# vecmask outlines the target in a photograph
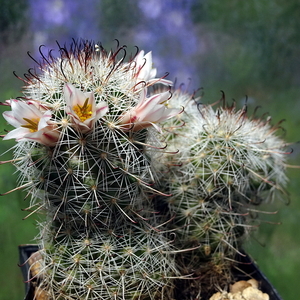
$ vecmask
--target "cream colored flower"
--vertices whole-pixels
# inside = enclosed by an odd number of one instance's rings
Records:
[[[59,133],[57,130],[57,125],[51,120],[52,114],[51,110],[41,111],[31,102],[28,102],[12,99],[14,100],[10,100],[11,111],[7,111],[3,113],[3,117],[5,118],[7,122],[16,128],[8,133],[4,138],[4,140],[11,139],[15,139],[18,141],[26,139],[34,141],[44,145],[51,146],[55,145],[59,138]]]
[[[144,55],[144,51],[142,50],[137,54],[132,63],[134,66],[134,77],[136,77],[138,83],[139,82],[144,82],[149,85],[156,83],[161,83],[167,85],[173,85],[173,82],[165,79],[163,78],[156,78],[157,70],[156,68],[153,68],[152,55],[151,51]]]
[[[66,109],[67,113],[71,118],[75,125],[81,132],[85,133],[91,130],[94,126],[95,122],[105,115],[108,111],[108,106],[106,102],[102,101],[96,104],[95,98],[93,92],[84,93],[69,83],[66,83],[64,87],[64,96],[66,103]]]
[[[162,121],[170,118],[180,113],[183,110],[175,108],[169,109],[167,106],[167,102],[170,96],[170,92],[165,92],[151,96],[149,99],[146,95],[147,90],[144,88],[141,93],[140,99],[139,103],[128,111],[122,116],[120,120],[122,125],[122,130],[128,130],[137,131],[150,126],[154,126],[158,131],[161,131],[160,127],[156,124]]]

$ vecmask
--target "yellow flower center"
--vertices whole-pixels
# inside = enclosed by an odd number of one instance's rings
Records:
[[[83,122],[91,117],[93,112],[92,111],[92,105],[88,103],[88,98],[87,98],[82,106],[78,104],[72,108],[74,109],[73,110],[77,115],[82,122]]]
[[[38,124],[40,120],[39,118],[35,119],[22,118],[24,119],[22,120],[24,120],[29,124],[21,125],[21,127],[27,128],[31,131],[29,132],[34,132],[38,131]]]

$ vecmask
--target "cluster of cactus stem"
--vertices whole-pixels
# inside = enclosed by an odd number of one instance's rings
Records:
[[[13,162],[19,173],[19,188],[24,188],[30,196],[29,214],[41,213],[42,217],[39,221],[39,259],[30,265],[32,271],[39,265],[38,272],[32,272],[30,280],[36,280],[35,299],[59,300],[140,299],[200,299],[201,295],[217,286],[224,286],[232,281],[231,270],[243,241],[255,224],[256,205],[273,198],[276,192],[282,192],[286,183],[284,143],[276,134],[277,127],[271,126],[269,120],[247,118],[246,109],[237,110],[235,106],[228,106],[223,99],[215,110],[212,105],[204,105],[187,92],[172,87],[172,82],[162,77],[156,78],[156,70],[152,66],[151,53],[138,52],[126,61],[126,47],[119,47],[114,51],[107,52],[100,46],[91,41],[73,42],[69,48],[59,46],[60,56],[46,55],[41,51],[41,61],[37,61],[38,70],[30,71],[23,80],[25,84],[22,97],[3,102],[12,109],[3,113],[4,118],[16,128],[7,134],[3,139],[16,139]]]
[[[182,275],[192,274],[196,279],[192,284],[190,278],[179,282],[181,297],[185,299],[197,299],[201,293],[208,293],[217,286],[223,287],[232,281],[232,267],[236,265],[235,258],[237,254],[244,255],[240,250],[244,241],[252,229],[258,226],[257,213],[257,206],[263,202],[271,202],[275,197],[288,198],[284,187],[287,183],[285,157],[286,143],[274,133],[280,128],[280,123],[276,126],[270,126],[271,118],[261,119],[247,116],[247,107],[237,110],[234,102],[231,106],[226,103],[224,93],[214,109],[212,105],[205,105],[200,103],[200,97],[196,99],[183,91],[177,90],[170,101],[170,107],[184,103],[185,111],[172,119],[166,121],[165,127],[167,131],[166,138],[170,151],[180,150],[172,156],[163,154],[160,158],[159,164],[165,166],[160,170],[163,175],[160,179],[163,191],[171,194],[169,198],[164,198],[173,227],[176,231],[175,247],[179,249],[191,249],[191,251],[179,253],[176,258],[176,264]]]

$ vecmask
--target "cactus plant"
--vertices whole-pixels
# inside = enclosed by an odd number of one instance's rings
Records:
[[[69,48],[59,46],[60,56],[55,58],[50,51],[46,56],[40,48],[41,61],[35,60],[39,69],[25,74],[23,96],[1,103],[12,109],[3,113],[4,118],[16,128],[6,134],[3,139],[15,139],[14,157],[11,161],[20,173],[18,189],[24,188],[30,197],[29,214],[39,213],[43,216],[38,223],[40,230],[38,238],[39,251],[30,258],[31,280],[36,282],[35,299],[59,300],[140,299],[199,299],[232,281],[231,269],[236,265],[235,258],[244,240],[256,224],[256,205],[273,199],[278,194],[285,195],[285,143],[277,134],[278,126],[272,126],[269,119],[248,117],[246,106],[238,110],[234,104],[229,106],[223,97],[217,106],[200,104],[198,98],[180,89],[169,90],[172,82],[156,75],[150,52],[139,51],[126,62],[125,47],[119,47],[114,51],[106,52],[103,47],[88,41],[73,42]]]
[[[235,257],[250,231],[260,223],[255,218],[257,210],[256,206],[263,202],[270,202],[276,197],[286,198],[287,194],[284,189],[287,179],[285,172],[286,166],[286,144],[277,134],[279,126],[272,126],[270,117],[265,118],[247,117],[247,106],[237,110],[235,103],[230,106],[226,103],[224,93],[220,102],[213,105],[204,105],[199,102],[200,98],[196,98],[181,89],[173,90],[173,96],[169,103],[170,107],[184,106],[186,110],[175,118],[165,121],[164,127],[169,132],[166,138],[169,145],[168,151],[179,151],[173,156],[161,154],[159,162],[161,170],[161,190],[173,195],[164,199],[169,211],[169,218],[173,217],[173,227],[176,231],[177,235],[176,245],[178,249],[191,249],[191,251],[181,251],[177,256],[177,264],[183,275],[193,274],[195,281],[185,280],[178,283],[182,299],[198,299],[199,295],[214,289],[228,285],[232,280],[232,268],[235,264]]]
[[[154,147],[158,152],[162,146],[149,127],[154,127],[160,132],[159,122],[180,113],[181,109],[168,109],[165,104],[170,96],[169,91],[149,96],[148,90],[155,84],[172,84],[162,77],[156,78],[156,69],[152,68],[151,53],[146,54],[142,51],[125,63],[125,46],[108,53],[101,47],[91,42],[73,42],[70,48],[60,47],[60,57],[46,56],[41,51],[42,61],[38,63],[39,72],[30,70],[23,80],[25,84],[22,97],[4,102],[12,109],[3,113],[5,119],[16,128],[8,133],[3,139],[17,139],[13,162],[20,173],[19,186],[27,190],[32,197],[28,211],[41,212],[45,217],[39,222],[40,232],[38,239],[41,259],[38,277],[39,284],[36,290],[36,297],[42,296],[46,299],[153,299],[168,292],[171,281],[167,279],[177,273],[170,250],[170,241],[159,230],[151,199],[158,192],[152,187],[157,179],[156,171],[151,163],[150,154]]]

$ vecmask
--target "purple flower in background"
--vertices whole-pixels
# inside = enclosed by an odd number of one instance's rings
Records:
[[[198,81],[197,74],[193,57],[197,53],[199,40],[195,32],[191,17],[191,7],[195,0],[181,1],[171,1],[173,0],[159,1],[153,0],[145,1],[139,0],[139,5],[143,18],[143,23],[139,25],[139,29],[136,34],[136,39],[139,45],[142,44],[145,49],[155,46],[156,53],[153,48],[155,65],[161,70],[167,70],[170,72],[172,81],[176,77],[179,81],[179,83],[184,82],[189,78],[193,77],[194,88],[198,88]],[[149,45],[149,40],[152,43]]]
[[[114,7],[115,3],[110,4],[102,0],[87,0],[83,1],[77,0],[30,0],[31,27],[33,32],[34,50],[42,44],[46,46],[45,52],[51,49],[57,49],[56,40],[62,45],[70,43],[72,38],[76,39],[81,38],[86,40],[109,41],[113,44],[115,39],[131,47],[136,45],[147,52],[152,50],[154,67],[163,71],[158,77],[164,76],[166,72],[171,73],[167,79],[173,80],[177,78],[178,84],[187,82],[190,78],[194,78],[190,86],[195,89],[199,87],[199,73],[196,69],[194,58],[199,50],[199,42],[191,16],[191,8],[195,0],[180,1],[164,0],[166,1],[148,0],[124,1],[124,5],[131,3],[141,17],[136,22],[134,26],[126,27],[126,23],[118,22],[111,34],[111,28],[105,27],[105,21],[100,29],[100,20],[106,15],[106,11]]]
[[[56,41],[62,44],[66,43],[70,43],[72,38],[77,39],[79,38],[97,40],[100,38],[99,28],[97,25],[97,11],[96,7],[99,1],[95,0],[87,0],[83,1],[75,0],[30,0],[31,29],[32,29],[34,36],[33,42],[34,44],[34,49],[38,49],[39,46],[43,44],[49,49],[56,49]]]

